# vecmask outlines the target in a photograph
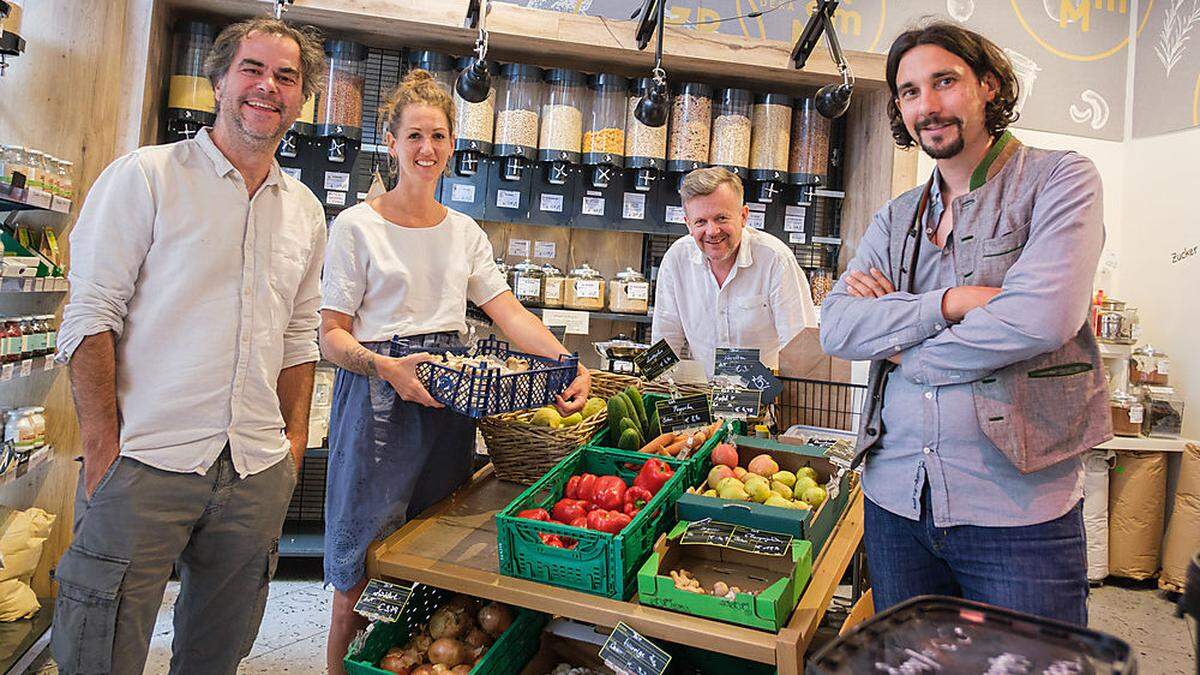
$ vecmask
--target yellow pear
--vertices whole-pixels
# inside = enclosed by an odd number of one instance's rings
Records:
[[[793,492],[790,486],[777,480],[773,480],[770,484],[771,490],[779,494],[783,499],[790,500],[793,498]]]
[[[778,495],[773,494],[765,500],[764,505],[769,506],[785,508],[794,508],[789,500],[785,499]]]
[[[784,470],[775,473],[769,478],[774,482],[779,482],[790,488],[795,485],[797,478],[795,474],[789,471]]]

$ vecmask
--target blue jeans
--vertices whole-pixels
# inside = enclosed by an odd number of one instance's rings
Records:
[[[895,515],[866,499],[864,540],[877,612],[915,596],[931,594],[961,597],[1086,627],[1087,621],[1086,541],[1082,515],[1082,501],[1061,517],[1041,524],[1013,527],[956,526],[943,528],[933,525],[927,488],[922,496],[921,520],[915,521]]]

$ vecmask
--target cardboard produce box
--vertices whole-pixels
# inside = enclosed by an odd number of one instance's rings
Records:
[[[680,542],[690,523],[680,521],[670,533],[659,538],[652,554],[638,573],[639,603],[765,630],[778,631],[784,626],[798,602],[812,574],[812,546],[810,542],[793,538],[780,555],[762,554],[715,544]],[[722,582],[743,591],[731,598],[678,589],[669,573],[685,569],[707,590],[711,591],[715,583]]]
[[[1109,494],[1109,574],[1143,581],[1158,573],[1164,528],[1166,477],[1166,456],[1160,452],[1119,451],[1110,475]]]

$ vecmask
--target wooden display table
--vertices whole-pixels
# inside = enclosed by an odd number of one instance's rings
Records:
[[[636,598],[623,602],[498,574],[496,513],[522,492],[524,487],[495,479],[490,466],[480,471],[469,484],[374,546],[367,556],[368,576],[416,582],[611,628],[622,621],[646,636],[774,665],[781,675],[803,673],[803,656],[861,540],[863,532],[863,496],[855,487],[847,509],[815,562],[813,576],[787,626],[777,634],[741,627],[637,604]]]

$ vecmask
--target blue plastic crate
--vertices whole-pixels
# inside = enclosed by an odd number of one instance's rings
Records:
[[[578,374],[578,355],[565,355],[555,359],[512,350],[507,342],[499,340],[493,335],[478,342],[475,347],[431,350],[412,346],[403,338],[393,337],[390,351],[391,357],[402,357],[421,350],[439,354],[450,352],[460,355],[493,356],[503,360],[514,356],[530,362],[532,368],[526,372],[503,374],[499,368],[469,366],[460,371],[435,362],[422,363],[417,366],[417,374],[433,398],[458,413],[474,419],[553,404],[557,396],[563,393]]]

